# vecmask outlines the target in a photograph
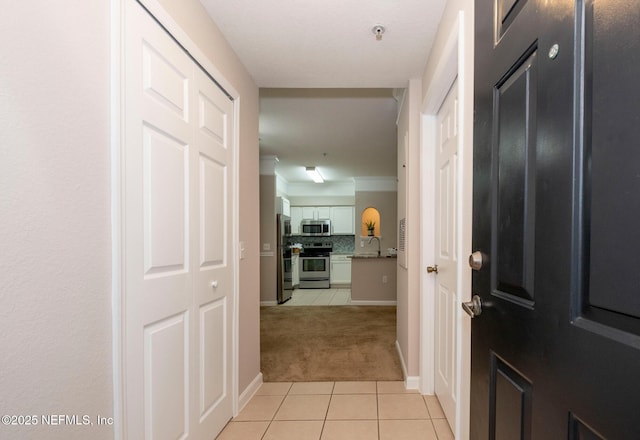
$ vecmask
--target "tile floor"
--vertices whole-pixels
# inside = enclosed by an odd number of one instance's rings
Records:
[[[292,298],[283,304],[283,306],[291,306],[328,305],[349,305],[351,302],[351,290],[347,288],[314,289],[298,289],[298,288],[293,291]]]
[[[423,396],[414,390],[405,390],[403,382],[362,381],[358,382],[312,382],[264,383],[238,416],[227,425],[216,440],[419,440],[449,440],[454,438],[436,396]]]

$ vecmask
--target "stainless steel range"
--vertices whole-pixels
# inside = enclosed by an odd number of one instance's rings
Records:
[[[332,243],[324,243],[315,243],[304,245],[303,251],[300,255],[300,288],[330,288],[330,255],[332,251]]]

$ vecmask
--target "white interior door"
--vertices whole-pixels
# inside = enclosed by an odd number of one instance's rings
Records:
[[[180,47],[134,0],[125,2],[124,115],[123,191],[124,207],[124,256],[123,339],[125,437],[133,439],[191,439],[214,438],[232,416],[232,364],[231,351],[234,286],[234,260],[230,243],[232,219],[232,150],[233,104]]]
[[[435,159],[436,167],[436,189],[435,254],[438,270],[436,275],[435,300],[435,392],[439,399],[450,426],[455,433],[456,422],[457,377],[457,336],[458,288],[457,275],[459,258],[458,251],[458,214],[457,209],[459,157],[458,152],[458,101],[456,80],[449,91],[436,117],[437,138]]]
[[[232,240],[232,188],[233,104],[228,98],[201,69],[195,68],[195,83],[196,87],[195,110],[197,157],[197,187],[197,223],[193,234],[194,242],[193,255],[195,283],[194,298],[194,355],[193,373],[194,411],[193,425],[201,425],[202,438],[211,438],[212,433],[217,434],[232,416],[231,397],[232,359],[231,352],[232,318],[234,291],[234,262]]]

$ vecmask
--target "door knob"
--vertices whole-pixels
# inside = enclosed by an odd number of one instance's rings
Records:
[[[472,318],[481,315],[482,311],[482,301],[479,295],[473,295],[472,300],[468,302],[464,302],[461,304],[464,311]]]
[[[483,257],[482,252],[478,251],[476,251],[469,255],[469,265],[472,269],[477,271],[481,269],[483,265]]]
[[[438,273],[438,265],[433,265],[435,266],[428,266],[427,268],[427,272],[430,273]]]
[[[217,288],[219,283],[217,282],[219,281],[215,280],[210,282],[210,286],[214,289],[216,289]]]

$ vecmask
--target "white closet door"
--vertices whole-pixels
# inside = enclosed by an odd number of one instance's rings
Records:
[[[458,182],[458,154],[457,81],[452,86],[437,115],[438,145],[436,155],[437,172],[436,183],[436,230],[435,239],[437,272],[436,279],[435,305],[436,309],[435,338],[435,364],[436,368],[435,391],[451,428],[455,431],[456,403],[457,390],[456,373],[457,355],[456,344],[457,314],[459,309],[458,300],[457,267],[459,258],[457,254],[458,226],[457,199],[459,191]]]
[[[210,434],[219,432],[231,417],[231,380],[232,374],[231,343],[234,279],[232,245],[232,191],[233,103],[200,69],[195,69],[195,110],[197,157],[196,206],[198,215],[195,222],[193,234],[193,254],[195,291],[194,289],[195,332],[193,341],[198,363],[192,371],[194,377],[193,383],[195,424],[200,424],[202,436],[196,438],[212,438]]]
[[[172,38],[133,0],[126,3],[124,82],[125,86],[125,139],[123,195],[125,201],[124,250],[125,263],[123,312],[125,411],[125,437],[135,439],[191,439],[214,438],[232,416],[231,379],[231,335],[234,283],[231,238],[232,221],[231,190],[233,105]]]

